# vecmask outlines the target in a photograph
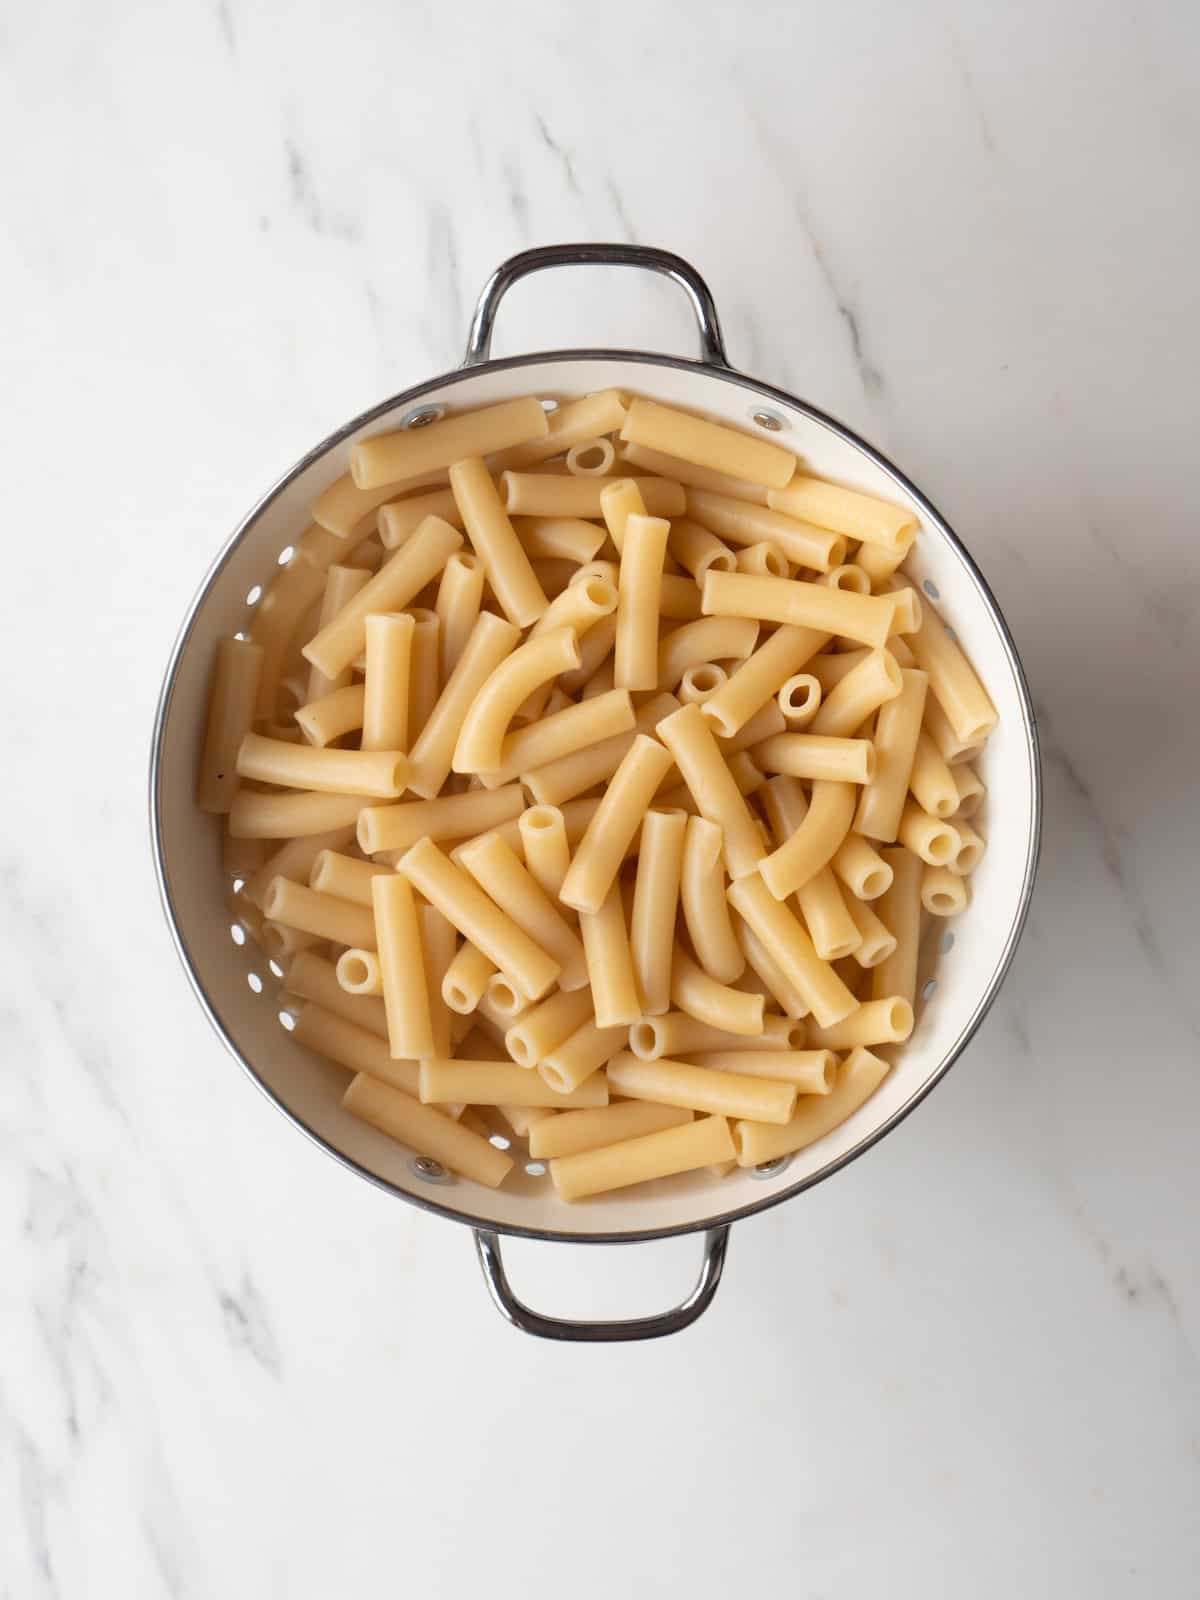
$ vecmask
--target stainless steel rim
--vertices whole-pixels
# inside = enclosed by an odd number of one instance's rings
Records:
[[[149,818],[155,873],[171,937],[197,999],[222,1042],[253,1083],[302,1134],[341,1165],[378,1188],[430,1212],[487,1233],[574,1244],[630,1243],[714,1230],[776,1206],[849,1166],[904,1120],[942,1080],[979,1029],[1010,966],[1028,915],[1041,846],[1042,794],[1039,741],[1031,696],[1011,633],[980,569],[936,508],[897,467],[840,421],[797,397],[721,364],[647,352],[583,348],[532,353],[465,366],[409,388],[358,415],[304,456],[272,486],[244,518],[208,570],[186,614],[170,656],[156,710],[149,765]],[[951,544],[964,563],[999,634],[1017,690],[1030,757],[1031,829],[1018,909],[1003,950],[976,1007],[935,1073],[889,1120],[827,1166],[755,1202],[686,1224],[632,1231],[586,1234],[495,1223],[401,1188],[356,1163],[299,1119],[269,1088],[227,1033],[183,943],[166,873],[159,796],[163,733],[181,657],[203,603],[231,554],[262,513],[301,472],[362,427],[436,390],[475,379],[480,373],[590,360],[608,360],[660,368],[699,371],[745,390],[749,395],[781,404],[825,426],[880,468],[920,506],[923,515]]]

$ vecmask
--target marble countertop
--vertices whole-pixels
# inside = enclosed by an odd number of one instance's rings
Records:
[[[10,685],[0,864],[0,1593],[8,1598],[528,1594],[567,1583],[576,1600],[622,1594],[978,1597],[1191,1597],[1200,1565],[1200,1350],[1196,800],[1200,574],[1196,518],[1198,29],[1183,4],[960,4],[704,7],[663,0],[589,10],[528,0],[509,6],[146,4],[52,2],[10,14],[2,43],[5,555],[0,601]],[[737,1227],[718,1300],[691,1333],[646,1347],[563,1349],[518,1336],[487,1305],[466,1232],[390,1200],[318,1156],[235,1071],[194,1002],[166,936],[149,862],[143,789],[153,704],[177,622],[214,550],[264,487],[311,444],[366,404],[457,361],[475,294],[498,261],[532,242],[609,237],[661,244],[692,258],[715,289],[733,361],[839,415],[892,456],[944,510],[986,570],[1024,653],[1045,740],[1046,829],[1039,890],[1015,966],[982,1035],[927,1104],[861,1163],[797,1201]],[[515,289],[501,316],[504,351],[579,342],[690,350],[688,316],[666,284],[593,272]],[[519,1289],[562,1314],[647,1312],[691,1279],[693,1239],[619,1251],[524,1245],[509,1252]]]

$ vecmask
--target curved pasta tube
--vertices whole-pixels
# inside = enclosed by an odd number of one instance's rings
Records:
[[[503,760],[503,742],[513,716],[523,700],[541,684],[563,672],[579,666],[579,644],[575,629],[563,626],[523,643],[496,667],[475,696],[463,720],[454,751],[451,769],[463,773],[487,772],[501,767]]]
[[[829,862],[849,831],[854,812],[856,789],[853,784],[817,779],[813,784],[811,802],[806,816],[794,834],[761,862],[760,871],[763,880],[777,900],[782,901],[806,883]]]
[[[702,664],[729,659],[746,660],[754,649],[759,630],[757,622],[744,618],[706,617],[685,624],[669,633],[657,648],[657,680],[659,689],[675,689],[688,668]]]

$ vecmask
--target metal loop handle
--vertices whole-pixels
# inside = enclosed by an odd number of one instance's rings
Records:
[[[621,1342],[651,1339],[677,1333],[695,1322],[711,1303],[721,1279],[730,1229],[727,1225],[708,1230],[704,1237],[704,1255],[698,1280],[690,1294],[671,1310],[641,1318],[609,1322],[577,1321],[548,1317],[534,1311],[518,1298],[511,1287],[502,1260],[499,1234],[489,1230],[473,1230],[478,1257],[493,1302],[508,1322],[521,1331],[537,1337],[572,1342]]]
[[[486,283],[478,301],[469,334],[463,366],[476,366],[488,360],[497,312],[505,293],[520,279],[532,273],[552,267],[586,265],[631,266],[667,277],[686,293],[698,324],[701,363],[724,368],[729,367],[714,299],[703,278],[690,263],[676,254],[655,248],[621,243],[581,243],[537,247],[517,254],[501,264]]]

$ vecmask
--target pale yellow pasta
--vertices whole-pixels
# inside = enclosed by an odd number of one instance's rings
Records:
[[[808,669],[818,680],[822,688],[823,695],[827,695],[852,671],[869,658],[872,652],[865,648],[844,649],[835,652],[832,646],[813,657],[808,664]]]
[[[670,524],[663,519],[634,513],[625,519],[619,577],[617,619],[614,652],[614,680],[617,687],[635,690],[653,689],[657,686],[659,601],[663,564]]]
[[[361,1073],[415,1097],[418,1091],[419,1077],[416,1063],[410,1060],[392,1060],[386,1042],[343,1017],[313,1002],[307,1002],[297,1010],[291,1036],[294,1042],[313,1050],[352,1073]]]
[[[370,524],[370,520],[385,502],[408,496],[418,489],[429,489],[446,484],[446,474],[443,468],[424,471],[392,481],[382,481],[369,488],[360,487],[349,472],[333,482],[313,503],[311,510],[315,522],[350,545]]]
[[[687,820],[679,888],[680,900],[690,941],[700,966],[720,984],[732,984],[745,968],[745,957],[735,937],[726,898],[722,831],[719,825],[699,815]],[[691,1009],[678,1001],[683,1010]],[[664,1003],[658,1010],[667,1011]]]
[[[710,530],[687,518],[672,520],[668,548],[670,555],[699,582],[710,568],[727,571],[735,570],[737,563],[734,553]]]
[[[915,1021],[912,1004],[902,995],[863,1001],[850,1016],[830,1026],[810,1028],[810,1042],[816,1047],[842,1051],[879,1044],[901,1043],[910,1036]]]
[[[575,1088],[600,1068],[625,1045],[628,1029],[623,1025],[602,1028],[593,1019],[586,1022],[566,1039],[547,1053],[537,1066],[538,1072],[551,1087],[563,1092]]]
[[[597,743],[634,731],[636,715],[627,689],[613,689],[577,703],[571,703],[531,724],[508,734],[503,743],[501,767],[481,775],[484,786],[490,788],[510,782],[519,775],[542,768],[582,750],[592,749]]]
[[[619,556],[623,553],[626,523],[631,515],[646,516],[648,512],[637,483],[633,478],[617,478],[603,485],[600,494],[600,511],[612,543]]]
[[[551,1178],[561,1199],[569,1201],[708,1166],[731,1159],[735,1149],[726,1118],[711,1116],[600,1148],[554,1159],[549,1163]]]
[[[539,947],[473,880],[466,871],[455,864],[426,836],[413,845],[399,860],[399,868],[421,894],[432,903],[509,978],[518,990],[530,1001],[540,999],[560,975],[560,964]]]
[[[350,465],[355,486],[368,490],[384,483],[409,480],[418,474],[446,469],[467,457],[482,456],[546,436],[550,432],[546,416],[537,397],[522,397],[470,412],[454,414],[421,428],[382,433],[359,441],[352,447]]]
[[[870,715],[886,702],[893,700],[902,693],[903,683],[901,670],[887,650],[872,651],[826,693],[821,706],[811,725],[811,731],[815,734],[845,737],[856,733]]]
[[[322,749],[347,734],[364,728],[366,693],[364,683],[351,683],[333,690],[299,708],[295,714],[295,719],[308,744]],[[362,742],[362,749],[403,751],[403,744],[369,746]]]
[[[710,662],[688,667],[679,682],[677,695],[681,704],[703,704],[717,692],[728,680],[728,674],[719,664]]]
[[[298,553],[279,572],[256,608],[249,631],[250,642],[263,651],[255,716],[264,720],[274,717],[284,662],[305,615],[318,601],[325,588],[325,571]]]
[[[361,1074],[353,1079],[342,1099],[343,1108],[422,1155],[435,1159],[456,1173],[492,1188],[498,1187],[511,1170],[514,1162],[507,1154],[439,1110],[393,1088]]]
[[[544,1120],[552,1118],[558,1114],[555,1110],[546,1108],[506,1106],[496,1108],[518,1138],[528,1138],[533,1128]]]
[[[879,649],[886,644],[895,616],[894,604],[888,596],[863,596],[809,582],[710,570],[703,581],[701,608],[706,615],[740,616],[784,623],[851,638]]]
[[[968,741],[960,738],[955,732],[938,700],[931,694],[926,701],[924,717],[924,731],[929,735],[942,758],[951,767],[975,760],[983,747],[984,740]]]
[[[688,1058],[695,1065],[735,1075],[743,1075],[790,1084],[801,1094],[823,1095],[830,1092],[836,1075],[837,1061],[833,1052],[826,1049],[777,1051],[757,1050],[717,1050],[694,1053]]]
[[[949,863],[953,871],[960,876],[974,871],[986,849],[986,841],[959,815],[955,816],[954,827],[960,841],[958,850],[953,860]]]
[[[750,926],[800,994],[817,1022],[824,1026],[840,1020],[856,1008],[857,1001],[829,963],[818,957],[809,935],[789,908],[773,894],[758,874],[731,883],[727,893],[732,905]]]
[[[798,472],[787,484],[768,495],[768,503],[776,509],[863,542],[896,549],[916,526],[916,516],[907,508],[893,505],[870,496]]]
[[[361,747],[366,750],[408,750],[412,646],[416,624],[410,614],[373,614],[366,619],[366,655]],[[462,559],[456,555],[450,562]]]
[[[735,564],[736,570],[746,573],[788,578],[791,570],[789,563],[777,545],[770,541],[766,540],[739,548]]]
[[[900,843],[928,864],[934,866],[951,864],[956,858],[961,846],[961,837],[956,828],[949,823],[938,819],[925,812],[916,801],[910,799],[904,807],[898,835]]]
[[[789,1016],[764,1015],[762,1033],[752,1036],[740,1036],[704,1023],[680,1011],[673,1011],[660,1016],[640,1018],[628,1031],[628,1048],[640,1058],[650,1060],[667,1054],[673,1057],[687,1056],[693,1052],[725,1048],[778,1050],[800,1048],[804,1041],[804,1027]]]
[[[655,791],[672,764],[672,756],[654,739],[639,733],[617,768],[584,835],[577,848],[559,894],[563,903],[581,912],[597,913],[614,881],[629,842],[637,832]]]
[[[894,936],[869,904],[852,895],[844,897],[845,907],[852,918],[859,933],[859,943],[852,953],[854,960],[859,967],[865,970],[873,969],[889,958],[894,952],[897,942]]]
[[[526,1011],[505,1033],[505,1046],[513,1060],[522,1068],[537,1067],[547,1054],[563,1043],[594,1017],[590,990],[586,985],[574,991],[560,990]]]
[[[685,486],[706,490],[732,498],[766,505],[768,492],[765,485],[734,477],[707,467],[672,456],[631,441],[621,443],[618,453],[620,459],[633,467],[677,481]]]
[[[455,772],[475,773],[492,771],[502,766],[504,738],[514,713],[530,692],[559,673],[580,665],[578,636],[572,627],[559,627],[520,645],[493,670],[476,694],[463,718],[451,763]]]
[[[926,865],[921,875],[921,902],[925,910],[934,916],[945,917],[959,914],[967,907],[969,894],[966,878],[949,867],[934,867]]]
[[[291,839],[306,835],[319,835],[357,821],[358,814],[370,799],[359,794],[312,792],[280,794],[243,790],[236,795],[229,816],[229,828],[233,836],[245,838]]]
[[[428,1005],[435,1056],[449,1056],[453,1049],[453,1023],[457,1020],[446,1003],[443,993],[444,979],[456,953],[456,935],[453,925],[433,906],[423,902],[417,905],[417,912]]]
[[[775,1160],[812,1144],[845,1121],[873,1094],[889,1070],[889,1063],[864,1048],[856,1048],[842,1062],[831,1090],[828,1095],[806,1097],[800,1101],[792,1119],[782,1127],[746,1120],[735,1123],[732,1134],[739,1166],[749,1167]]]
[[[694,798],[701,814],[722,827],[725,863],[731,877],[736,878],[754,870],[766,853],[758,830],[700,707],[690,704],[669,715],[658,724],[658,734],[673,755],[683,778]]]
[[[595,912],[580,911],[580,924],[593,1000],[595,1020],[598,1027],[605,1028],[631,1024],[640,1017],[642,1008],[635,973],[619,883],[614,878],[600,906]]]
[[[342,537],[313,522],[305,530],[295,542],[294,552],[323,570],[335,562],[352,563],[361,544],[366,544],[366,538],[356,543],[358,536],[356,530],[354,539]]]
[[[626,413],[625,403],[619,391],[608,388],[562,404],[548,415],[548,426],[545,434],[528,442],[511,447],[493,456],[489,464],[494,471],[535,464],[563,454],[578,443],[591,440],[620,428]]]
[[[517,627],[490,612],[480,613],[461,656],[410,749],[408,787],[428,801],[439,794],[450,772],[455,748],[466,718],[482,689],[502,663],[513,654],[521,638]]]
[[[650,734],[663,717],[679,707],[679,700],[671,694],[660,694],[635,711],[635,732],[617,735],[522,774],[522,782],[539,805],[560,805],[599,783],[608,781],[616,771],[632,745],[637,734]]]
[[[572,446],[566,453],[565,463],[567,471],[573,475],[587,477],[606,476],[612,468],[615,457],[615,450],[611,441],[603,438],[593,438]]]
[[[665,406],[640,396],[632,399],[620,433],[622,441],[632,442],[736,478],[779,488],[788,482],[796,468],[796,457],[786,449],[735,430]]]
[[[372,879],[373,911],[392,1057],[417,1059],[434,1054],[434,1040],[419,919],[411,885],[401,874],[393,873]]]
[[[758,624],[749,618],[705,617],[685,624],[665,635],[657,645],[657,684],[660,689],[675,689],[690,666],[722,660],[744,660],[751,655],[758,637]]]
[[[833,855],[830,864],[834,873],[850,890],[853,896],[864,901],[875,900],[887,890],[892,880],[892,870],[875,849],[858,832],[850,832]]]
[[[425,728],[440,694],[440,620],[435,611],[422,607],[412,607],[408,613],[413,618],[414,626],[410,657],[408,729],[408,749],[412,747]]]
[[[336,976],[341,987],[351,994],[372,996],[383,994],[382,973],[377,952],[352,946],[341,953],[335,966]]]
[[[735,922],[735,935],[746,959],[748,970],[740,981],[746,984],[752,974],[768,996],[776,1002],[788,1018],[798,1022],[809,1015],[809,1007],[805,998],[782,969],[758,936],[745,920],[738,916]]]
[[[259,939],[261,949],[268,959],[286,967],[296,955],[313,947],[327,942],[315,934],[264,918]]]
[[[884,858],[893,870],[893,883],[877,904],[879,916],[897,942],[895,950],[872,970],[871,996],[877,999],[897,995],[915,1005],[917,968],[920,941],[922,861],[905,847],[883,851]]]
[[[822,960],[832,963],[855,953],[862,941],[857,924],[848,909],[831,868],[826,865],[797,891],[797,901],[817,954]]]
[[[684,514],[685,494],[680,484],[653,477],[639,477],[628,480],[577,477],[569,474],[525,473],[505,471],[500,478],[508,514],[545,517],[597,518],[603,516],[601,496],[608,486],[619,481],[635,482],[647,515],[671,518]]]
[[[363,906],[322,893],[283,877],[273,879],[263,897],[263,913],[271,920],[340,944],[375,949],[376,933],[371,911]]]
[[[989,696],[959,645],[952,639],[944,622],[931,606],[926,606],[919,630],[911,634],[909,641],[918,666],[928,674],[930,691],[943,712],[957,740],[966,746],[979,745],[997,724],[997,714]]]
[[[368,907],[374,905],[371,884],[375,877],[389,874],[393,869],[387,866],[360,860],[329,849],[322,849],[313,859],[308,879],[309,887],[319,892]]]
[[[985,794],[984,786],[973,769],[965,765],[959,765],[951,769],[959,799],[958,806],[954,814],[956,825],[976,815],[982,804]]]
[[[219,642],[215,662],[197,790],[197,805],[209,814],[226,814],[231,810],[238,787],[236,759],[241,742],[253,726],[264,659],[263,647],[243,639],[230,638]]]
[[[611,657],[606,660],[592,677],[584,686],[580,696],[581,700],[588,700],[611,692],[614,687],[615,671],[615,662]]]
[[[763,1029],[764,1000],[762,995],[733,988],[719,982],[700,967],[678,944],[672,959],[671,1000],[678,1009],[714,1028],[737,1035],[758,1035]]]
[[[426,516],[434,515],[460,529],[465,525],[452,491],[448,488],[438,488],[427,493],[389,502],[379,507],[377,518],[378,535],[385,549],[392,550],[399,548],[413,533]]]
[[[582,565],[592,560],[605,542],[605,530],[592,522],[573,517],[516,517],[511,520],[524,549],[531,559],[561,559]]]
[[[239,748],[236,766],[241,777],[292,788],[344,795],[354,793],[369,797],[392,798],[403,792],[407,780],[408,762],[402,753],[311,748],[250,733],[245,735]]]
[[[868,784],[875,771],[875,751],[872,742],[866,739],[828,736],[816,733],[787,732],[775,736],[754,747],[755,760],[766,771],[811,780],[827,780],[858,785]]]
[[[660,592],[660,613],[664,620],[690,621],[701,615],[701,591],[689,575],[664,573]]]
[[[334,964],[310,950],[303,950],[293,955],[287,969],[284,981],[285,999],[290,995],[313,1001],[325,1010],[332,1012],[385,1042],[385,1057],[388,1034],[385,1009],[382,999],[374,996],[352,995],[341,987]]]
[[[760,871],[763,880],[777,899],[782,900],[799,889],[827,865],[849,831],[856,801],[855,785],[845,782],[818,779],[814,781],[809,808],[802,822],[792,835],[761,862]]]
[[[695,489],[687,493],[687,509],[690,516],[728,541],[743,546],[757,546],[766,542],[788,561],[802,567],[824,572],[845,562],[846,540],[839,535],[757,505]]]
[[[378,570],[385,557],[384,546],[376,534],[372,533],[357,543],[349,553],[343,557],[344,565],[363,569],[369,574]]]
[[[325,586],[317,621],[317,632],[330,624],[346,604],[371,581],[371,573],[361,568],[342,564],[328,566]],[[335,674],[328,674],[315,665],[310,666],[305,701],[310,702],[319,701],[328,693],[351,683],[352,674],[348,662]]]
[[[488,982],[497,971],[496,965],[473,944],[467,941],[461,945],[448,966],[442,982],[442,995],[447,1006],[457,1014],[468,1016],[477,1009]]]
[[[583,662],[582,641],[591,630],[615,614],[618,606],[618,590],[606,575],[591,573],[572,582],[552,601],[547,610],[530,631],[529,638],[533,639],[555,628],[565,626],[573,628],[579,641],[581,667]],[[533,691],[518,708],[513,720],[534,720],[543,715],[551,694],[562,686],[548,680]]]
[[[448,1060],[436,1059],[422,1061],[420,1067],[420,1096],[423,1103],[467,1103],[475,1105],[514,1105],[553,1110],[603,1106],[608,1104],[608,1085],[603,1073],[594,1074],[576,1089],[564,1094],[550,1088],[539,1075],[509,1061]]]
[[[517,818],[521,846],[527,868],[546,894],[556,901],[570,863],[570,853],[562,811],[549,805],[537,805],[527,809]]]
[[[927,733],[918,731],[913,760],[909,773],[905,794],[902,798],[901,813],[909,789],[921,808],[932,816],[943,821],[957,814],[959,807],[958,791],[954,774]]]
[[[712,723],[716,732],[724,738],[732,738],[761,710],[766,707],[781,686],[828,642],[829,634],[801,627],[780,626],[734,672],[725,686],[706,703],[705,715]]]
[[[531,1130],[529,1137],[530,1156],[537,1159],[548,1159],[590,1151],[681,1125],[692,1120],[691,1109],[634,1101],[599,1108],[568,1111],[540,1123]]]
[[[681,811],[650,809],[641,824],[641,838],[630,926],[630,947],[644,1015],[663,1014],[669,1009],[674,933],[688,820]]]
[[[786,679],[777,694],[777,703],[791,733],[808,729],[820,706],[822,697],[822,687],[817,677],[810,673],[797,673]]]
[[[852,591],[861,594],[868,594],[872,593],[870,577],[862,568],[854,564],[844,564],[833,568],[820,576],[817,581],[828,586]]]
[[[785,1081],[733,1073],[665,1057],[648,1061],[624,1051],[609,1062],[606,1071],[610,1090],[631,1099],[681,1107],[720,1116],[745,1117],[782,1124],[788,1121],[795,1107],[796,1087]]]
[[[547,597],[511,523],[495,484],[482,459],[474,457],[457,461],[450,467],[450,482],[471,542],[483,565],[489,586],[509,620],[523,629],[536,621],[547,608]]]
[[[581,940],[564,919],[555,902],[551,901],[513,850],[495,833],[486,833],[464,844],[456,853],[456,858],[491,898],[536,944],[556,961],[560,968],[559,985],[567,991],[583,988],[589,980]]]
[[[923,608],[919,597],[911,585],[903,583],[895,578],[888,579],[882,590],[892,598],[895,609],[895,618],[892,631],[894,637],[906,634],[915,637],[922,624]],[[911,651],[911,644],[905,646]]]
[[[917,531],[915,527],[902,537],[900,543],[894,548],[878,544],[862,543],[854,556],[855,564],[862,568],[872,584],[881,584],[894,574],[908,555],[916,538]]]
[[[859,833],[884,842],[891,842],[897,837],[901,816],[912,776],[928,685],[927,675],[920,670],[900,670],[901,692],[879,707],[873,735],[877,770],[860,797],[855,816],[855,828]]]
[[[365,620],[370,613],[403,610],[442,569],[449,555],[461,547],[463,535],[438,517],[428,517],[367,583],[343,605],[334,617],[304,646],[301,654],[330,678],[351,664],[363,651],[365,644]]]
[[[484,570],[479,558],[467,552],[457,551],[446,562],[438,587],[435,610],[439,620],[439,678],[442,683],[448,679],[461,656],[472,631],[481,608],[484,584]]]
[[[478,1008],[482,1016],[494,1023],[504,1031],[530,1008],[526,999],[503,974],[497,973],[490,978]]]
[[[513,784],[493,790],[473,790],[458,794],[446,794],[429,801],[408,801],[392,806],[365,806],[358,815],[358,844],[366,854],[403,850],[425,837],[440,841],[464,839],[485,832],[519,816],[524,807],[524,797],[520,785]]]

